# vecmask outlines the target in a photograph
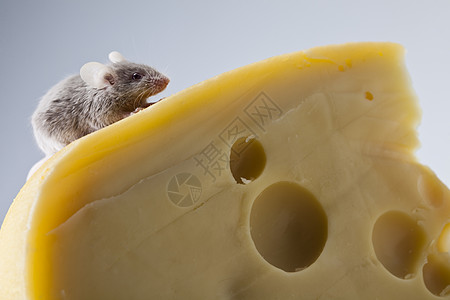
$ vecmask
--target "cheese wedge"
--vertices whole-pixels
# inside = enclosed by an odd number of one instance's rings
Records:
[[[276,57],[225,73],[180,92],[138,114],[76,141],[55,155],[31,177],[12,204],[0,233],[0,298],[37,300],[214,299],[450,299],[450,192],[428,168],[418,163],[414,153],[418,145],[416,129],[420,118],[420,111],[404,63],[404,50],[400,45],[388,43],[354,43],[318,48]]]

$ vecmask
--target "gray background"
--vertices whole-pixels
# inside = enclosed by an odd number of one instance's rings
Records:
[[[30,124],[30,117],[40,98],[52,85],[69,74],[76,73],[85,62],[92,61],[106,62],[109,51],[118,50],[129,60],[149,64],[169,75],[172,80],[168,88],[160,97],[167,96],[215,75],[268,57],[321,45],[357,41],[395,41],[407,47],[407,65],[423,110],[423,120],[418,132],[423,145],[418,154],[419,159],[431,167],[446,184],[450,186],[450,121],[448,115],[450,111],[450,0],[398,1],[389,0],[367,1],[183,1],[99,1],[87,0],[71,1],[57,0],[53,1],[43,0],[36,1],[0,0],[0,97],[2,112],[1,116],[0,195],[0,221],[4,216],[9,206],[23,184],[29,168],[43,156],[35,144]]]

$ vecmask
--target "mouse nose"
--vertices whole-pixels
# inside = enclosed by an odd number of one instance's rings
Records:
[[[163,91],[166,87],[170,81],[169,78],[161,74],[157,74],[159,75],[155,76],[148,81],[145,82],[145,85],[148,90],[151,91],[152,95],[156,94]]]
[[[160,85],[164,88],[167,86],[170,81],[170,79],[168,77],[164,76],[162,76],[159,80]]]
[[[170,80],[169,79],[169,78],[163,75],[161,75],[156,78],[153,79],[154,87],[156,92],[158,93],[164,90],[168,84]]]

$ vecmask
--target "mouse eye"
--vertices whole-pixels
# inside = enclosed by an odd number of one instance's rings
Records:
[[[140,80],[142,77],[142,75],[138,73],[133,73],[132,78],[134,80]]]

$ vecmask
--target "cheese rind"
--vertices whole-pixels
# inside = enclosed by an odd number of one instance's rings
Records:
[[[140,113],[74,142],[47,162],[26,184],[14,202],[0,232],[0,263],[6,267],[0,273],[0,292],[9,299],[90,299],[299,299],[376,299],[435,299],[435,294],[446,294],[449,262],[445,252],[448,233],[444,230],[450,211],[450,192],[429,169],[420,165],[413,154],[418,144],[415,128],[419,122],[420,112],[403,63],[403,49],[399,45],[387,43],[357,43],[319,48],[272,58],[218,76],[176,94]],[[306,210],[310,219],[300,214]],[[413,254],[405,260],[404,252]]]

